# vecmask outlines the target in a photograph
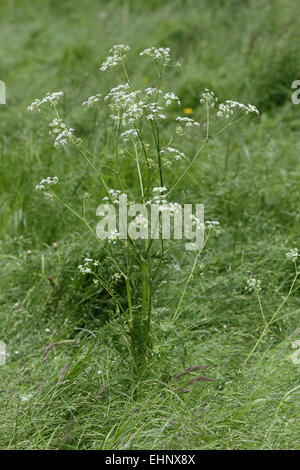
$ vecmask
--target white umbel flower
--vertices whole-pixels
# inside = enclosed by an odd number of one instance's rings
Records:
[[[228,120],[234,113],[235,112],[245,112],[246,114],[254,112],[254,113],[259,114],[258,110],[255,106],[250,104],[246,105],[242,103],[235,101],[228,100],[223,103],[219,104],[219,106],[217,114],[218,117],[224,117]]]
[[[176,120],[177,121],[182,123],[185,124],[185,127],[191,127],[195,126],[196,127],[200,127],[200,124],[196,121],[188,117],[177,117]]]
[[[39,110],[40,107],[44,104],[49,104],[52,106],[56,106],[54,105],[58,104],[59,99],[63,96],[63,91],[58,91],[60,92],[47,93],[45,97],[41,100],[37,99],[34,100],[31,105],[27,107],[27,110],[30,111]]]
[[[179,151],[179,150],[172,147],[165,147],[160,150],[160,154],[164,155],[165,154],[174,156],[175,160],[180,160],[185,158],[185,154],[184,153]]]
[[[109,188],[108,192],[110,196],[111,197],[105,196],[103,199],[104,202],[111,200],[112,203],[118,206],[120,203],[120,198],[126,196],[126,194],[121,192],[120,190],[110,189]]]
[[[84,257],[84,263],[78,266],[79,271],[83,274],[91,274],[93,271],[93,267],[96,267],[100,265],[100,262],[91,258],[86,257],[85,259]]]
[[[202,104],[207,103],[209,107],[213,108],[215,105],[216,102],[217,104],[218,99],[215,95],[215,93],[206,88],[202,94],[201,93],[200,103]]]
[[[101,94],[97,94],[97,95],[90,96],[86,101],[83,101],[82,106],[90,107],[99,102],[99,97],[100,99]]]
[[[54,147],[57,147],[61,145],[65,145],[70,141],[73,136],[73,131],[75,130],[71,128],[63,131],[57,136],[54,142]]]
[[[140,56],[147,56],[151,57],[154,61],[161,62],[165,65],[169,63],[171,59],[170,56],[170,48],[163,48],[151,47],[144,50],[140,53]]]
[[[166,105],[167,106],[171,105],[173,102],[177,102],[178,106],[179,105],[181,104],[179,99],[173,92],[169,92],[164,94],[164,97]]]
[[[247,280],[247,284],[246,289],[248,292],[254,292],[252,291],[259,292],[261,289],[261,281],[254,278],[251,278]]]
[[[130,129],[128,130],[127,130],[122,133],[121,133],[120,137],[124,143],[126,143],[130,140],[136,139],[138,136],[138,134],[136,130],[134,129]]]
[[[129,46],[121,44],[117,44],[119,45],[114,45],[109,51],[112,55],[107,57],[105,61],[101,64],[100,71],[106,71],[107,69],[116,67],[126,56],[126,52],[130,49]]]
[[[299,253],[297,248],[293,248],[289,250],[286,254],[286,258],[294,262],[296,261],[299,256]]]
[[[74,137],[73,133],[75,129],[71,128],[67,129],[66,125],[62,122],[62,119],[55,118],[49,125],[49,132],[50,136],[52,134],[56,135],[56,137],[54,143],[54,147],[57,147],[61,145],[65,145]]]
[[[147,88],[145,91],[146,95],[149,96],[153,95],[154,94],[161,94],[163,93],[162,90],[160,90],[156,88]]]
[[[39,184],[34,188],[37,190],[43,190],[47,188],[47,186],[55,185],[58,183],[58,179],[55,175],[55,177],[50,177],[50,176],[46,178],[41,180]]]
[[[158,192],[160,193],[168,191],[166,190],[168,189],[164,186],[162,187],[154,187],[152,191],[154,192]]]

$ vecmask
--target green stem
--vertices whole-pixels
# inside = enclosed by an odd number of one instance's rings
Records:
[[[73,214],[83,222],[83,223],[97,240],[103,250],[107,253],[109,258],[123,276],[126,277],[125,273],[123,271],[116,261],[109,254],[106,249],[97,236],[97,235],[92,228],[88,223],[84,217],[83,217],[70,207],[70,206],[57,196],[57,194],[51,191],[51,194],[61,203]]]
[[[263,320],[265,325],[266,325],[267,322],[266,321],[262,306],[261,301],[259,294],[259,293],[257,290],[256,293],[260,309]]]
[[[93,273],[96,278],[102,286],[111,296],[115,301],[123,313],[125,314],[125,313],[124,309],[119,301],[112,291],[109,288],[103,280],[95,273]]]
[[[296,262],[295,265],[296,273],[289,291],[287,295],[283,300],[269,321],[266,323],[264,328],[259,338],[254,346],[251,350],[249,354],[244,362],[244,364],[246,364],[257,348],[261,342],[267,331],[271,323],[273,322],[277,315],[281,310],[284,305],[290,296],[293,290],[293,288],[298,276],[297,268],[296,267]]]
[[[129,315],[130,327],[132,327],[133,316],[132,303],[131,290],[130,286],[130,282],[127,276],[125,277],[126,287],[127,297],[128,303]]]
[[[178,304],[172,319],[172,323],[173,323],[177,320],[181,313],[179,311],[183,300],[188,286],[191,279],[193,275],[193,273],[195,269],[198,258],[202,250],[199,250],[196,254],[194,260],[191,270],[187,279],[182,293]]]
[[[203,150],[207,144],[207,141],[205,141],[192,159],[188,166],[184,172],[181,176],[171,188],[168,192],[166,196],[168,196],[182,180],[188,172],[191,167],[196,159]]]

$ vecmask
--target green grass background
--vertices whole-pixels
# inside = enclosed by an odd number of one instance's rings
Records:
[[[262,299],[267,318],[271,317],[290,287],[294,269],[284,256],[288,248],[299,246],[300,107],[291,103],[291,83],[300,77],[300,6],[298,0],[170,0],[166,1],[26,0],[3,0],[0,5],[0,78],[7,84],[7,106],[0,106],[0,249],[0,339],[6,343],[10,355],[5,366],[0,366],[0,449],[299,449],[300,401],[299,367],[291,362],[291,342],[299,337],[299,292],[293,294],[246,367],[243,362],[262,331],[263,326],[256,297],[245,292],[246,280],[253,275],[263,282]],[[82,111],[81,103],[87,97],[118,84],[114,74],[101,74],[98,69],[109,48],[116,43],[129,44],[128,67],[135,86],[143,86],[154,77],[150,62],[138,58],[138,51],[153,45],[171,48],[173,57],[182,63],[181,70],[170,69],[165,86],[179,95],[183,107],[191,107],[197,117],[200,92],[206,87],[214,90],[221,100],[231,99],[256,105],[262,113],[259,117],[250,117],[209,147],[175,193],[178,201],[204,202],[207,219],[219,220],[223,229],[222,236],[209,242],[193,278],[182,314],[175,327],[169,323],[189,271],[192,256],[175,250],[163,269],[155,292],[154,311],[155,351],[147,369],[137,380],[132,374],[130,364],[118,338],[118,319],[112,318],[113,307],[106,295],[78,272],[77,267],[87,253],[98,256],[98,248],[63,207],[46,203],[33,189],[43,176],[56,175],[65,182],[59,188],[60,195],[80,209],[84,190],[91,193],[88,211],[92,218],[104,194],[77,156],[54,149],[48,136],[47,121],[25,110],[29,103],[49,91],[65,91],[64,112],[69,123],[97,152],[101,151],[106,123],[100,114],[96,127],[91,126],[91,114]],[[205,373],[215,381],[193,385],[187,394],[174,393],[174,376],[188,366],[201,364],[209,366]],[[49,352],[46,363],[42,363],[44,349],[52,342],[62,342]],[[67,362],[71,364],[61,384],[56,386],[60,371]],[[54,278],[59,274],[58,286],[52,291],[48,276]],[[112,274],[113,270],[103,259],[103,271]],[[131,175],[124,166],[124,176],[131,182]],[[187,142],[187,152],[195,143]],[[58,253],[51,247],[58,242]],[[121,256],[116,247],[114,256]]]

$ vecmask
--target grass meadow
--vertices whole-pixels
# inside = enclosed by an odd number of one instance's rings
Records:
[[[292,359],[294,341],[300,340],[299,318],[300,308],[296,263],[285,256],[292,249],[299,248],[300,107],[291,102],[293,80],[300,80],[300,6],[298,0],[165,0],[104,1],[2,0],[0,6],[0,79],[6,82],[7,105],[0,105],[0,338],[7,346],[6,363],[0,366],[0,449],[252,449],[299,449],[300,401],[299,363]],[[132,82],[139,88],[151,87],[156,75],[150,60],[139,56],[140,51],[152,46],[170,48],[173,60],[182,67],[169,67],[161,87],[176,94],[182,104],[170,108],[171,116],[183,115],[198,120],[204,129],[206,117],[199,101],[204,88],[214,91],[222,103],[228,99],[255,105],[261,114],[250,115],[235,127],[230,128],[207,146],[174,191],[173,201],[205,204],[205,219],[220,221],[221,235],[209,239],[190,277],[194,254],[177,245],[165,255],[152,287],[151,352],[135,371],[123,335],[124,326],[114,304],[114,295],[125,311],[129,304],[123,279],[111,284],[112,296],[89,276],[81,274],[78,267],[86,256],[100,260],[99,273],[109,284],[116,270],[105,252],[75,216],[57,201],[49,204],[34,187],[47,175],[58,176],[57,194],[76,212],[83,213],[93,228],[97,225],[96,209],[106,195],[105,188],[71,146],[55,148],[48,132],[49,119],[41,113],[28,113],[27,106],[47,93],[62,90],[61,114],[103,162],[108,116],[102,109],[84,109],[81,104],[89,95],[104,94],[121,82],[116,70],[101,73],[99,69],[113,44],[128,44],[127,65]],[[139,192],[139,179],[128,159],[120,154],[119,175],[132,196]],[[190,133],[179,146],[188,160],[200,144],[196,133]],[[169,166],[164,183],[170,188],[187,161]],[[110,256],[119,263],[127,257],[126,247],[117,243],[109,246]],[[140,301],[138,265],[130,278],[135,303]],[[110,188],[118,188],[117,172],[103,170]],[[246,290],[250,278],[261,280],[261,290]],[[176,311],[188,278],[188,291]],[[105,164],[111,165],[109,148],[105,155]],[[213,380],[196,380],[200,373]],[[155,251],[150,263],[159,263]],[[201,372],[194,366],[206,366]],[[176,376],[190,367],[185,375]]]

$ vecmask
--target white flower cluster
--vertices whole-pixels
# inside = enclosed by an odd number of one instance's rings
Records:
[[[65,124],[63,123],[61,119],[55,118],[49,125],[50,130],[48,134],[55,134],[56,136],[54,143],[54,146],[57,147],[60,145],[65,145],[74,137],[73,133],[75,129],[69,128],[71,129],[67,129]]]
[[[162,205],[166,205],[168,204],[166,199],[164,193],[167,192],[167,188],[164,186],[162,187],[154,187],[152,191],[153,191],[154,195],[153,199],[147,201],[146,204],[146,205],[157,204]]]
[[[167,92],[169,93],[165,93],[164,96],[166,106],[168,106],[172,104],[172,103],[176,101],[179,106],[181,104],[179,98],[172,92]]]
[[[118,65],[126,56],[126,52],[130,49],[129,46],[121,44],[117,44],[119,45],[114,45],[109,51],[112,55],[107,57],[105,61],[101,64],[100,71],[105,71],[110,68],[112,68]]]
[[[293,349],[296,349],[293,353],[291,357],[293,363],[297,365],[300,364],[300,340],[297,340],[293,342],[291,346],[292,346]]]
[[[209,230],[214,230],[219,229],[220,225],[221,224],[217,221],[206,221],[205,223],[205,227]]]
[[[251,291],[259,292],[261,289],[261,281],[254,278],[251,278],[247,280],[247,284],[246,289],[248,292],[253,292]]]
[[[162,193],[167,191],[167,189],[164,185],[163,187],[154,187],[152,191],[155,192]]]
[[[82,274],[88,274],[92,273],[93,266],[96,267],[100,264],[98,260],[96,260],[89,258],[84,258],[84,264],[78,266],[78,268]]]
[[[127,99],[129,93],[125,93],[130,90],[130,86],[126,83],[123,83],[111,89],[104,98],[104,101],[111,99],[113,103],[117,104],[118,105],[124,105]]]
[[[204,228],[204,224],[203,223],[199,218],[192,214],[191,213],[190,217],[192,221],[192,225],[196,226],[198,228]]]
[[[217,236],[219,236],[221,232],[220,223],[217,221],[205,221],[204,225],[204,229]]]
[[[185,158],[185,154],[184,153],[179,151],[179,150],[172,147],[165,147],[167,148],[163,148],[160,150],[160,154],[165,155],[170,155],[174,156],[175,160],[179,161],[180,160]]]
[[[143,103],[143,108],[147,114],[146,117],[149,120],[155,120],[155,118],[159,119],[164,120],[166,119],[166,115],[159,112],[163,110],[163,107],[159,105],[157,104],[159,103],[145,103],[144,105]]]
[[[147,88],[145,91],[146,95],[149,96],[153,95],[154,94],[161,94],[163,93],[162,90],[160,90],[156,88]]]
[[[136,130],[134,129],[131,129],[127,130],[122,133],[121,133],[120,137],[124,143],[130,142],[128,141],[131,139],[136,139],[138,136],[138,134]]]
[[[69,129],[64,131],[59,134],[56,138],[54,144],[55,147],[57,147],[61,145],[66,145],[68,142],[73,136],[73,129],[71,128]]]
[[[105,96],[104,100],[110,100],[110,108],[118,113],[110,116],[110,117],[117,122],[121,121],[124,126],[135,123],[144,116],[149,120],[159,119],[163,120],[167,117],[160,112],[164,109],[156,102],[149,102],[147,98],[153,94],[155,89],[146,89],[143,98],[142,93],[144,93],[140,90],[132,91],[128,84],[120,84],[119,86],[114,88]]]
[[[58,179],[55,175],[55,177],[50,177],[50,176],[46,178],[41,180],[39,184],[34,188],[37,190],[43,190],[47,188],[47,186],[55,185],[58,183]]]
[[[104,101],[109,100],[111,100],[112,103],[116,105],[115,108],[119,108],[120,106],[124,106],[127,102],[129,100],[136,96],[129,93],[127,93],[131,91],[130,87],[127,83],[123,83],[111,89],[104,98]]]
[[[286,258],[294,262],[296,261],[299,256],[299,253],[297,248],[293,248],[289,250],[286,254]]]
[[[144,50],[140,53],[140,56],[150,56],[153,60],[158,62],[162,62],[163,66],[169,63],[171,59],[170,56],[170,48],[163,48],[151,47]]]
[[[218,236],[221,233],[220,224],[218,221],[205,221],[205,223],[204,223],[198,218],[195,215],[191,214],[192,224],[198,228],[202,228],[203,229],[208,230]]]
[[[176,120],[177,121],[182,123],[185,124],[185,127],[191,127],[195,126],[196,127],[200,127],[200,124],[196,121],[188,117],[177,117]]]
[[[40,106],[47,103],[51,105],[51,106],[55,106],[63,95],[63,91],[58,91],[60,92],[47,93],[45,97],[41,100],[37,99],[34,100],[31,105],[27,107],[27,110],[30,111],[39,110]]]
[[[59,134],[57,136],[54,142],[54,146],[57,147],[61,145],[65,145],[72,139],[74,130],[71,127],[70,129],[66,129]]]
[[[90,107],[94,105],[94,104],[99,102],[99,97],[100,99],[101,94],[97,94],[97,95],[90,96],[86,101],[83,101],[82,106],[85,106]]]
[[[133,224],[135,226],[139,227],[141,229],[147,229],[148,227],[148,219],[142,214],[140,214],[135,217],[135,219],[130,223]]]
[[[107,238],[109,242],[115,242],[115,240],[117,240],[120,236],[119,232],[117,230],[113,230],[110,232],[109,233]]]
[[[203,104],[206,102],[208,103],[209,107],[214,107],[218,100],[218,98],[216,97],[214,92],[206,88],[202,94],[201,93],[200,103]]]
[[[253,105],[249,104],[247,105],[234,101],[228,100],[223,103],[219,104],[219,106],[217,114],[218,117],[224,117],[228,120],[231,115],[233,115],[235,111],[242,111],[247,113],[254,112],[259,115],[259,112],[257,108]]]
[[[63,131],[62,130],[66,129],[66,125],[63,123],[62,119],[56,118],[51,122],[49,124],[50,131],[49,129],[49,135],[54,134],[58,134]]]
[[[122,279],[122,275],[119,273],[117,272],[113,274],[112,277],[113,281],[114,281],[116,282],[121,280]]]
[[[157,208],[162,212],[165,211],[170,211],[171,214],[175,214],[178,209],[181,213],[181,208],[180,204],[172,202],[168,203],[166,196],[167,189],[164,185],[163,187],[154,187],[152,191],[153,191],[154,195],[153,199],[150,200],[146,202],[146,205],[149,205],[154,204],[160,207]]]
[[[115,111],[119,111],[117,115],[113,115],[109,116],[114,120],[118,122],[121,118],[123,125],[135,123],[139,119],[143,116],[144,110],[143,106],[145,104],[143,100],[138,98],[141,92],[140,90],[135,91],[131,91],[131,90],[128,84],[120,84],[119,86],[112,89],[110,91],[105,97],[104,100],[110,100],[110,108]]]
[[[119,205],[120,203],[120,198],[121,196],[125,196],[126,195],[119,190],[109,189],[108,192],[110,195],[110,197],[106,196],[103,199],[103,201],[107,201],[111,200],[114,204]]]

